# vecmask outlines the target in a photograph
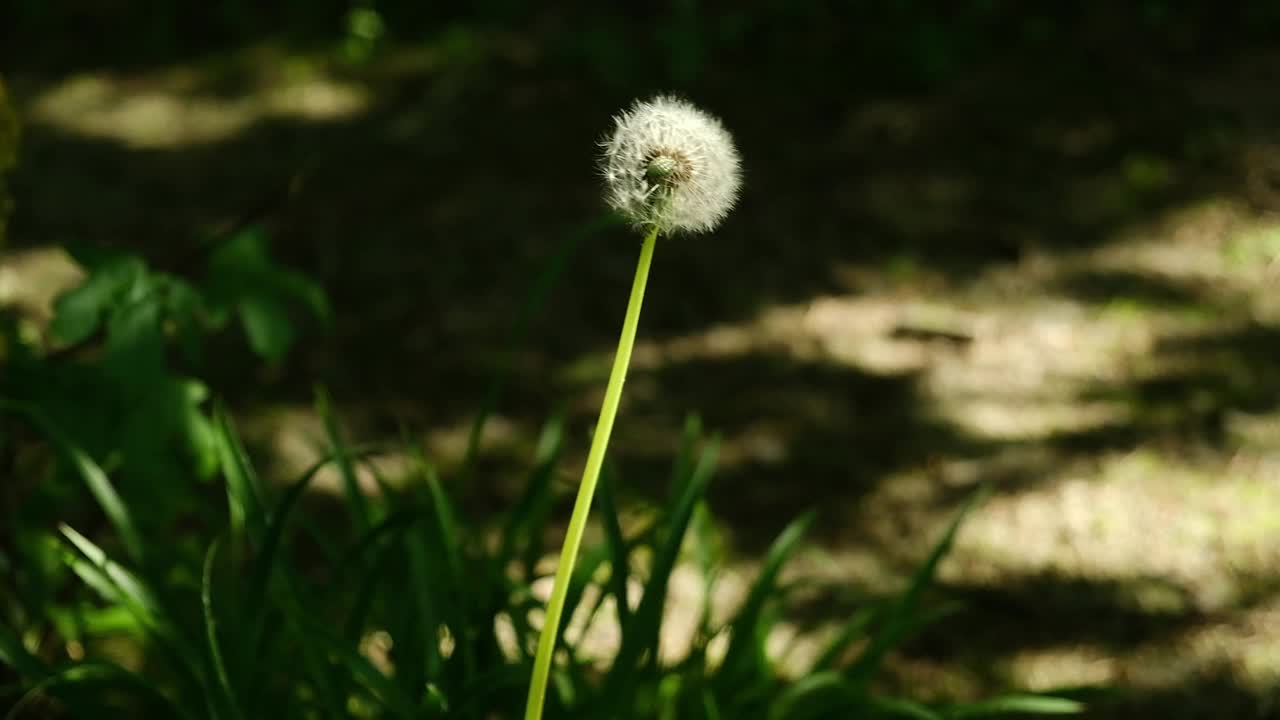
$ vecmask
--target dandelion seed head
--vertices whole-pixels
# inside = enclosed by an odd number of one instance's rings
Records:
[[[643,229],[656,228],[665,234],[674,231],[705,232],[714,229],[734,206],[741,183],[740,160],[730,135],[719,121],[686,101],[671,96],[660,96],[638,102],[615,117],[615,130],[602,144],[601,168],[608,204]]]

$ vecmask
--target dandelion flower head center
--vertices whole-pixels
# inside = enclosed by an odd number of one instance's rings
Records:
[[[646,175],[649,181],[657,185],[670,189],[674,188],[690,180],[694,173],[694,166],[688,157],[678,149],[666,148],[659,148],[652,151],[651,156],[646,165]]]
[[[662,96],[640,102],[615,117],[615,130],[602,144],[601,166],[608,204],[638,227],[669,233],[673,231],[704,232],[715,228],[734,206],[740,185],[740,161],[731,137],[718,120],[683,100]]]

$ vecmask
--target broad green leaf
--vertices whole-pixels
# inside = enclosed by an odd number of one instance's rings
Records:
[[[211,254],[206,285],[215,315],[231,310],[238,312],[253,351],[273,361],[280,360],[297,337],[299,324],[306,322],[325,324],[330,320],[331,312],[322,289],[314,282],[302,274],[278,265],[270,256],[267,237],[260,227],[254,226],[246,229],[222,242]]]
[[[147,382],[131,388],[115,383],[111,393],[116,401],[125,403],[110,437],[121,457],[121,493],[136,504],[144,497],[149,510],[144,517],[146,529],[164,526],[184,501],[191,499],[189,485],[196,477],[211,478],[219,464],[213,444],[213,428],[200,406],[208,394],[202,384],[162,372]]]
[[[99,329],[113,306],[127,296],[130,290],[146,274],[146,267],[140,259],[132,256],[120,256],[90,270],[89,275],[83,283],[59,296],[54,305],[54,315],[49,328],[52,335],[63,343],[72,344],[83,342]]]
[[[192,474],[207,477],[215,470],[208,423],[200,408],[206,393],[198,382],[176,376],[169,369],[166,354],[170,332],[186,345],[203,333],[198,297],[188,285],[173,276],[149,273],[137,258],[115,256],[99,262],[83,286],[64,297],[63,333],[80,343],[105,326],[101,353],[90,361],[56,360],[47,369],[56,374],[56,383],[43,382],[43,389],[31,389],[31,399],[92,457],[101,458],[119,452],[123,494],[127,498],[145,495],[152,510],[142,519],[162,526],[185,496],[178,480]]]
[[[155,278],[162,292],[165,319],[169,335],[183,353],[188,364],[193,367],[201,367],[206,334],[216,326],[200,292],[179,277],[160,275]]]
[[[257,354],[273,362],[281,361],[298,337],[298,331],[290,315],[288,307],[285,303],[270,295],[251,295],[241,300],[238,306],[239,316],[242,323],[251,349]]]
[[[164,339],[161,327],[162,309],[161,299],[148,285],[144,285],[141,296],[130,302],[121,303],[109,314],[103,360],[104,369],[124,388],[131,390],[144,388],[166,373],[165,365]]]

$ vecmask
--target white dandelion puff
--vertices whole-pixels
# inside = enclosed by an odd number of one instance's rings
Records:
[[[571,578],[619,406],[634,345],[653,256],[659,233],[677,230],[696,232],[712,230],[732,208],[740,183],[739,159],[729,134],[718,121],[684,101],[669,97],[660,97],[638,103],[616,117],[614,134],[602,144],[601,172],[605,180],[608,202],[645,232],[614,360],[564,541],[531,672],[525,720],[541,720],[552,663]]]
[[[673,231],[704,232],[714,229],[734,206],[740,186],[740,160],[731,136],[718,120],[678,97],[660,96],[649,100],[636,102],[632,107],[616,116],[614,132],[602,145],[601,171],[605,181],[607,203],[642,229],[655,229],[665,234]]]

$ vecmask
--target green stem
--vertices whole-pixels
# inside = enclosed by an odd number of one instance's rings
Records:
[[[551,665],[568,588],[616,415],[632,351],[658,231],[656,227],[648,233],[643,243],[619,342],[600,414],[564,542],[536,653],[524,720],[541,720]]]

